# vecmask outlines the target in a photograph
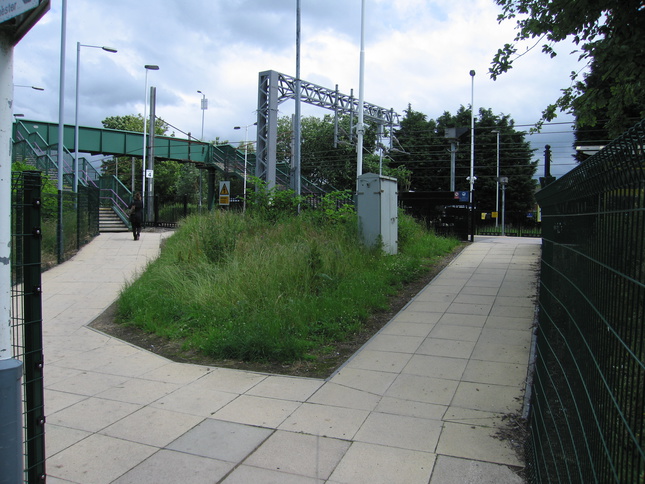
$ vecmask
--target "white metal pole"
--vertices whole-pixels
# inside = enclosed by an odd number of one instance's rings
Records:
[[[143,143],[142,166],[142,200],[145,208],[146,201],[145,197],[146,179],[146,157],[147,145],[146,141],[147,127],[147,107],[148,85],[148,70],[159,70],[159,66],[155,65],[145,65],[144,67],[146,72],[145,79],[144,105],[143,126],[144,129],[143,133]]]
[[[61,38],[59,96],[59,117],[57,158],[58,168],[58,178],[57,182],[58,200],[57,240],[57,259],[60,264],[63,261],[64,253],[64,245],[63,240],[64,236],[63,223],[63,186],[64,164],[64,103],[65,81],[65,64],[67,0],[62,0],[61,19]]]
[[[80,57],[81,47],[99,48],[107,52],[114,53],[118,51],[112,48],[103,46],[85,45],[77,41],[76,71],[75,104],[75,118],[74,141],[75,150],[74,157],[74,172],[73,189],[74,193],[78,193],[79,163],[79,95],[80,73]]]
[[[362,0],[361,5],[361,30],[360,53],[359,82],[359,100],[358,113],[357,136],[357,190],[358,188],[358,177],[362,175],[363,171],[363,159],[364,111],[364,77],[365,55],[364,41],[365,7],[365,0]]]
[[[294,135],[294,148],[293,152],[294,156],[294,165],[292,173],[293,178],[292,187],[297,195],[301,195],[301,90],[300,67],[300,0],[297,0],[296,5],[296,68],[295,91],[295,112]]]
[[[59,193],[63,191],[64,157],[64,101],[65,79],[65,60],[66,38],[66,22],[67,0],[62,0],[61,27],[61,41],[60,64],[59,101],[59,120],[58,143],[57,157],[58,167],[58,175],[57,186]],[[62,232],[62,226],[59,230]],[[62,220],[58,222],[62,224]]]
[[[79,154],[79,122],[78,118],[79,108],[79,93],[80,65],[80,61],[81,43],[77,42],[76,70],[75,103],[75,118],[74,141],[75,150],[74,157],[74,169],[73,192],[77,194],[78,190]]]
[[[247,186],[247,178],[248,144],[248,124],[245,128],[245,140],[244,163],[244,173],[243,196],[243,213],[245,213],[246,208]]]
[[[148,69],[146,66],[145,71],[145,79],[144,102],[143,125],[143,143],[142,166],[142,201],[145,208],[146,201],[145,197],[146,179],[146,159],[147,145],[146,141],[147,129],[147,102],[148,80]]]
[[[0,360],[12,359],[11,330],[11,190],[11,156],[13,85],[13,44],[9,32],[0,32],[0,262],[0,295]]]
[[[475,180],[474,171],[475,156],[474,152],[475,142],[475,132],[474,128],[475,124],[474,89],[474,84],[475,70],[470,70],[471,82],[471,142],[470,165],[470,174],[469,178],[470,188],[470,206],[471,214],[470,212],[471,222],[471,242],[474,242],[475,227],[474,226],[475,217],[474,212],[474,184]]]

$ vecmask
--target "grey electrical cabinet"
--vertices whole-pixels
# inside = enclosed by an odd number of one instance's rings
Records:
[[[389,254],[396,254],[398,249],[397,240],[398,226],[397,179],[371,173],[367,173],[358,177],[357,192],[357,210],[359,221],[359,228],[363,243],[371,247],[381,242],[384,251]]]

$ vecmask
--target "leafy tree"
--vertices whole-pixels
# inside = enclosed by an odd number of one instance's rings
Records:
[[[140,113],[136,115],[112,116],[105,118],[102,122],[103,128],[126,131],[143,132],[143,117]],[[169,128],[168,124],[163,120],[159,118],[156,118],[155,127],[155,135],[165,136]],[[146,119],[148,131],[149,133],[149,120]]]
[[[645,10],[641,0],[580,0],[573,2],[569,0],[495,0],[502,8],[502,12],[498,17],[499,22],[515,18],[517,34],[513,43],[506,43],[494,56],[490,73],[493,79],[512,68],[513,62],[520,56],[516,43],[526,40],[539,39],[536,44],[543,42],[542,51],[551,57],[556,56],[555,44],[569,38],[580,48],[577,52],[581,60],[587,61],[590,70],[588,74],[571,73],[572,85],[562,90],[561,96],[543,112],[542,122],[551,120],[556,117],[558,111],[572,112],[576,117],[578,126],[594,126],[601,122],[611,136],[616,136],[633,123],[635,116],[639,118],[645,116],[645,95],[642,82],[645,69]]]
[[[193,165],[183,165],[175,161],[157,159],[155,163],[155,194],[159,196],[161,203],[171,201],[178,197],[188,196],[190,202],[195,202],[198,196],[199,188],[199,176],[198,169]],[[126,187],[130,187],[131,183],[132,162],[131,157],[115,157],[103,162],[102,166],[103,174],[112,175],[118,174],[118,178]],[[105,118],[102,122],[104,128],[138,132],[143,132],[143,117],[140,113],[136,115],[113,116]],[[170,125],[158,118],[155,124],[155,134],[161,136],[166,135]],[[139,181],[135,184],[136,188],[140,186],[142,170],[142,158],[136,158],[134,164],[135,176]]]
[[[334,117],[326,114],[323,118],[309,117],[301,118],[301,172],[303,177],[324,188],[331,190],[355,189],[356,184],[356,147],[349,117],[345,116],[339,118],[337,143],[334,147]],[[293,132],[290,117],[283,117],[278,120],[278,134],[277,155],[278,161],[290,166],[292,157],[292,146]],[[366,130],[363,146],[364,151],[363,172],[373,171],[378,173],[380,160],[377,151],[377,127],[371,123],[366,123]],[[386,158],[383,163],[383,175],[403,177],[407,174],[406,170],[394,170],[389,167],[389,163]]]
[[[494,115],[491,109],[481,108],[475,124],[475,177],[475,196],[478,208],[483,211],[494,211],[496,202],[497,149],[497,134],[492,131],[500,130],[500,175],[509,177],[509,182],[506,193],[508,211],[526,211],[532,208],[534,201],[533,195],[536,185],[533,177],[537,168],[538,161],[531,161],[532,151],[528,142],[524,140],[524,133],[515,130],[513,120],[507,115]],[[402,165],[411,170],[411,191],[448,191],[450,187],[450,144],[445,134],[447,128],[470,126],[471,118],[470,110],[461,106],[455,115],[445,111],[437,120],[428,120],[426,115],[415,111],[409,106],[399,129],[394,133],[402,148],[400,152],[392,154],[395,165]],[[469,183],[466,178],[470,175],[470,129],[462,139],[456,154],[455,189],[461,191],[469,190]]]

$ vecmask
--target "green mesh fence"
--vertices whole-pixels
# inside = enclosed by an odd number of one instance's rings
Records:
[[[543,249],[539,308],[540,312],[536,360],[530,416],[531,436],[527,445],[527,475],[530,482],[585,483],[645,483],[645,452],[643,443],[645,384],[644,324],[645,320],[645,120],[576,168],[538,193],[537,198],[542,210]]]
[[[45,419],[43,374],[44,364],[42,333],[41,246],[42,235],[41,226],[42,199],[41,192],[41,171],[25,171],[12,173],[11,252],[11,324],[13,357],[23,362],[22,389],[24,460],[24,482],[30,484],[45,482]],[[5,482],[0,475],[0,481]]]

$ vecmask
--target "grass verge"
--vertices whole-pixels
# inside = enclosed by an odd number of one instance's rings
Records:
[[[165,338],[181,341],[184,349],[200,352],[214,358],[259,361],[291,362],[310,358],[359,332],[364,321],[374,312],[386,308],[389,298],[404,284],[427,272],[434,261],[459,245],[456,240],[440,238],[424,230],[410,218],[402,215],[399,219],[399,255],[390,256],[357,244],[356,218],[330,222],[312,214],[268,220],[264,217],[217,211],[209,214],[189,217],[166,243],[159,258],[150,264],[142,275],[123,290],[118,302],[117,320]]]

